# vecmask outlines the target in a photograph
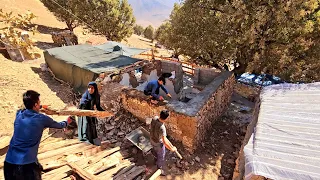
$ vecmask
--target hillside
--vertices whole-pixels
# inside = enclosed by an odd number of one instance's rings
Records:
[[[157,27],[161,25],[164,20],[168,19],[172,9],[175,2],[179,2],[179,0],[128,0],[128,1],[131,5],[134,11],[134,14],[137,20],[137,24],[139,24],[143,26],[154,25],[152,26]]]

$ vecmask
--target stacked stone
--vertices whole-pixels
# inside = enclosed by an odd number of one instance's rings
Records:
[[[212,124],[223,114],[228,107],[230,103],[233,92],[235,81],[234,76],[232,75],[221,84],[217,90],[212,94],[210,98],[198,113],[197,118],[197,134],[195,144],[196,142],[196,146],[199,146],[200,144],[205,138],[207,134],[207,130],[211,128]]]
[[[136,129],[143,125],[144,124],[131,114],[124,110],[120,110],[115,116],[103,119],[98,119],[97,132],[98,130],[98,136],[102,138],[102,141],[107,141],[111,143],[109,144],[116,144],[116,146],[121,146],[123,141],[124,141],[125,136],[131,132],[131,131]]]

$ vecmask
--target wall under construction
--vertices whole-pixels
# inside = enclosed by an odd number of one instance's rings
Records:
[[[134,89],[124,89],[121,94],[121,102],[124,108],[142,121],[160,114],[160,110],[167,109],[171,112],[167,124],[168,135],[179,141],[191,152],[193,152],[205,138],[208,129],[210,129],[213,123],[224,113],[230,102],[235,82],[233,74],[229,72],[222,72],[222,73],[203,89],[203,90],[187,103],[176,100],[171,101],[167,104],[163,103],[156,104],[158,105],[151,104],[147,97],[141,91]]]

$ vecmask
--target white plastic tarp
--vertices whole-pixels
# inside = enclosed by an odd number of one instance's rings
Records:
[[[314,83],[312,84],[286,84],[274,85],[264,88],[260,96],[261,100],[260,110],[256,127],[248,143],[244,148],[245,158],[245,179],[250,179],[253,175],[257,175],[273,179],[317,180],[320,180],[320,83]]]

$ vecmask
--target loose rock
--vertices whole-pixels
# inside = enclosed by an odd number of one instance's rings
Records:
[[[234,164],[234,160],[232,159],[228,159],[227,162],[229,164]]]
[[[200,163],[200,159],[197,155],[197,157],[195,157],[195,160],[199,163]]]

